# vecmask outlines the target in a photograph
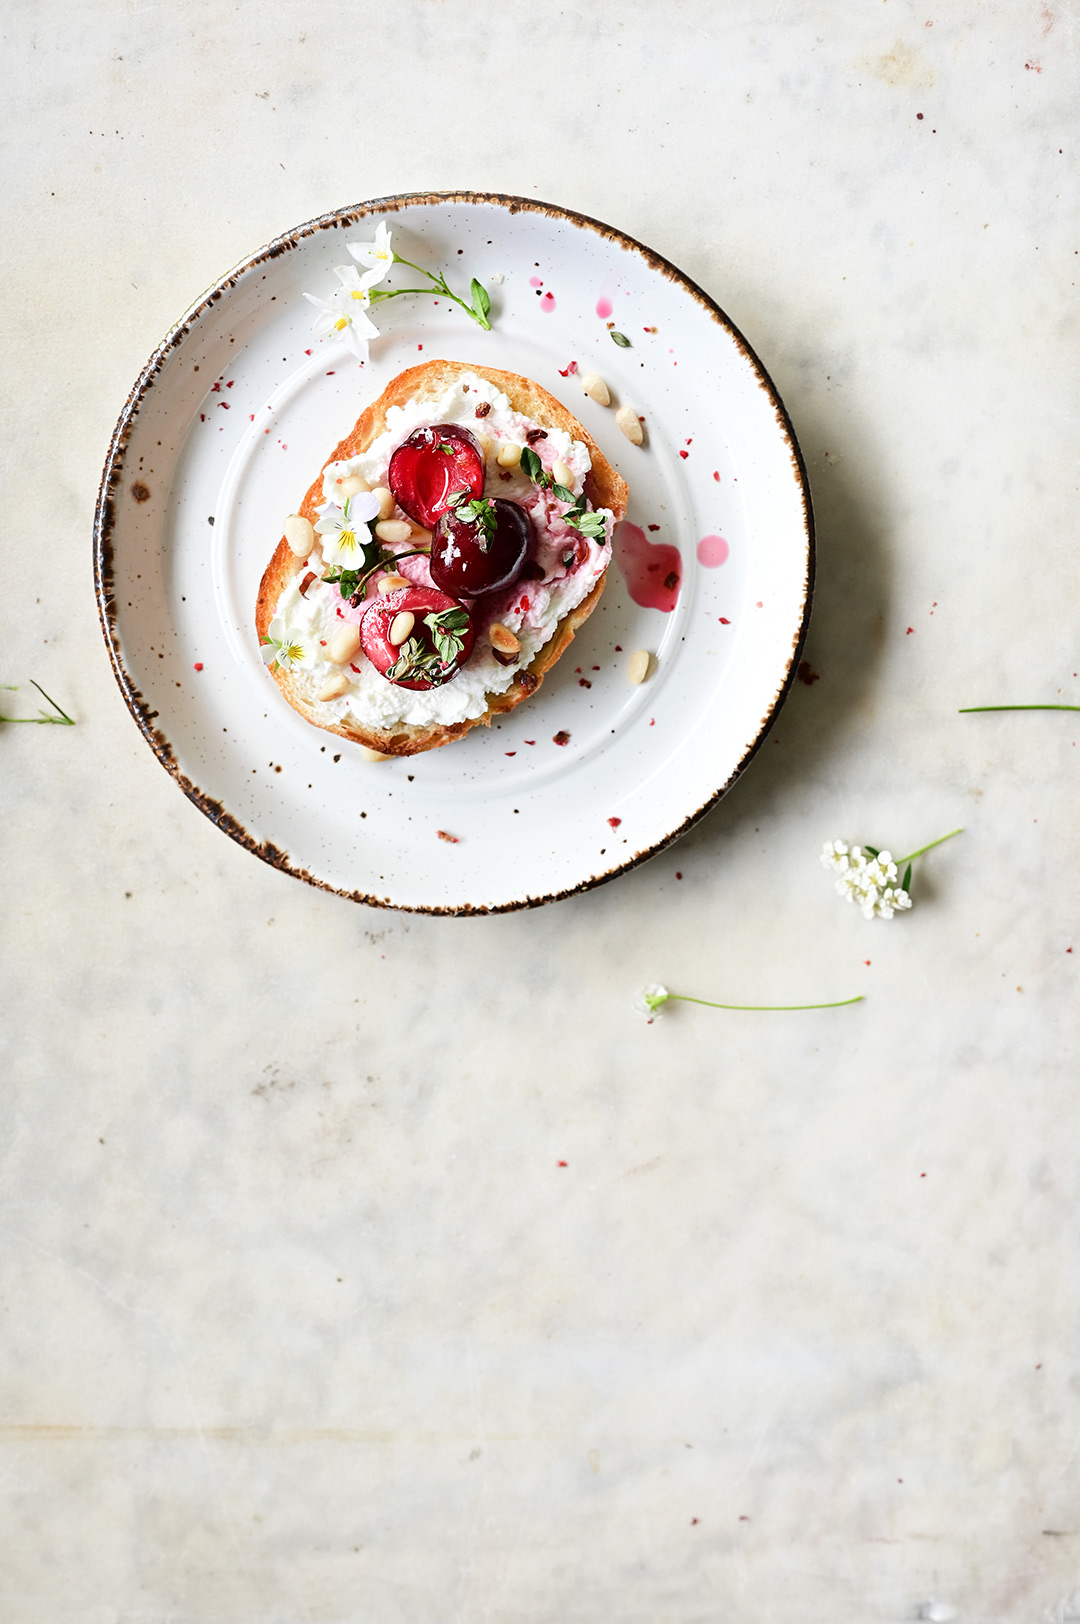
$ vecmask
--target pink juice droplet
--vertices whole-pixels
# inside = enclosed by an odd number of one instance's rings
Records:
[[[730,554],[730,548],[728,542],[721,536],[717,534],[712,534],[702,537],[697,546],[697,559],[705,567],[713,568],[725,564]]]
[[[543,280],[532,276],[529,285],[534,288],[538,288],[543,286]]]
[[[597,302],[595,312],[598,317],[605,319],[612,314],[613,307],[611,301],[606,296],[602,296]]]
[[[543,310],[548,313],[552,312],[556,306],[555,298],[551,292],[546,292],[541,298],[540,305]]]
[[[682,573],[682,560],[677,548],[667,543],[652,543],[640,527],[628,521],[621,521],[615,528],[613,539],[614,555],[633,601],[640,606],[657,609],[665,613],[671,612],[677,602]]]

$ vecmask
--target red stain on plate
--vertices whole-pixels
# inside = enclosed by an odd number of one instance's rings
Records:
[[[712,568],[721,566],[728,560],[730,553],[730,547],[725,538],[718,534],[710,534],[701,538],[697,547],[697,560],[705,567]]]
[[[615,528],[613,539],[614,554],[632,599],[639,606],[658,609],[666,613],[671,612],[677,603],[682,571],[682,562],[678,549],[670,544],[650,542],[644,531],[629,521],[623,520]]]

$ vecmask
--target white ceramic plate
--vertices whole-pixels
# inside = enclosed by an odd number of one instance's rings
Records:
[[[103,474],[95,528],[96,579],[102,624],[119,684],[145,738],[188,796],[227,833],[276,867],[360,901],[422,911],[470,913],[532,906],[605,881],[664,847],[704,814],[745,766],[773,720],[794,672],[809,613],[813,567],[812,516],[804,466],[786,413],[759,361],[719,308],[673,266],[622,234],[580,215],[525,199],[461,193],[383,199],[308,222],[253,255],[193,306],[150,358],[117,425]],[[567,402],[630,483],[629,541],[678,548],[682,584],[670,613],[634,603],[618,560],[635,549],[619,545],[600,606],[536,695],[497,724],[440,750],[387,764],[366,764],[357,747],[309,725],[286,704],[260,662],[252,621],[258,583],[288,514],[364,406],[405,366],[440,356],[528,374]],[[486,333],[446,301],[407,295],[374,308],[381,335],[364,367],[336,342],[314,340],[304,291],[328,295],[350,240],[369,240],[383,218],[404,258],[445,272],[451,288],[466,295],[473,275],[490,290],[493,331]],[[607,379],[616,403],[629,403],[646,419],[646,445],[636,449],[564,369],[572,362]],[[629,654],[643,647],[655,654],[654,675],[640,688],[627,682]],[[631,346],[611,341],[611,322]],[[384,285],[406,284],[401,268]]]

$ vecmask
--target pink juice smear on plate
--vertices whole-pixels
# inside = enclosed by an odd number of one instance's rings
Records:
[[[670,544],[651,542],[639,526],[624,520],[616,526],[613,538],[614,557],[624,577],[631,599],[640,606],[657,609],[665,613],[671,612],[677,602],[682,572],[682,562],[678,549]]]
[[[712,534],[702,537],[697,546],[697,559],[703,566],[711,568],[720,566],[726,562],[730,554],[730,548],[725,538],[717,534]]]
[[[602,296],[597,302],[595,308],[595,312],[598,317],[605,319],[612,315],[613,307],[611,301],[606,296]]]

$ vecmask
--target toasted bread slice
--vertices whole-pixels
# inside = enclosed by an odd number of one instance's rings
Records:
[[[390,383],[380,397],[362,412],[351,433],[337,446],[326,462],[344,461],[363,453],[386,430],[388,408],[419,400],[440,400],[451,383],[470,373],[487,380],[507,396],[512,407],[541,427],[561,429],[586,446],[593,464],[584,482],[585,493],[594,508],[608,508],[618,522],[625,515],[629,488],[578,420],[550,393],[532,380],[518,374],[443,360],[433,360],[404,372]],[[534,693],[598,603],[606,578],[602,575],[584,600],[559,621],[552,636],[504,692],[491,695],[483,715],[448,725],[396,724],[392,731],[362,726],[350,716],[330,722],[319,715],[321,707],[301,693],[291,673],[279,666],[271,673],[289,704],[314,725],[387,755],[405,756],[436,748],[461,737],[477,724],[490,725],[492,716],[506,712]],[[256,631],[261,641],[266,635],[283,590],[302,565],[282,538],[263,576],[256,604]],[[322,500],[322,469],[299,507],[300,514],[314,522]]]

